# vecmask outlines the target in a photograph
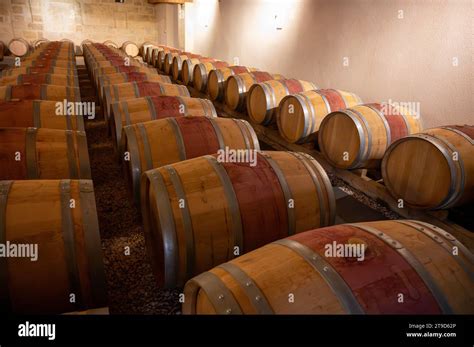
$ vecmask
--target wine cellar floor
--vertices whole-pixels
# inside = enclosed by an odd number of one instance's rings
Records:
[[[109,309],[111,314],[175,314],[180,312],[181,306],[178,301],[178,294],[181,290],[161,290],[155,284],[151,266],[146,255],[145,244],[139,211],[130,201],[125,180],[121,166],[115,158],[111,138],[107,134],[106,126],[98,106],[95,92],[84,65],[78,65],[78,71],[81,91],[82,101],[96,101],[96,119],[86,122],[86,129],[93,182],[94,186],[104,259],[104,263],[107,281],[109,302]],[[129,249],[129,255],[126,254]]]

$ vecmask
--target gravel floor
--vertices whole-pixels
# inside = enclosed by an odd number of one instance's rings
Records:
[[[115,158],[111,139],[107,134],[105,122],[101,115],[97,115],[95,120],[87,121],[86,128],[92,174],[94,185],[98,216],[101,235],[105,269],[108,287],[109,309],[111,314],[179,314],[181,307],[178,301],[178,296],[181,290],[162,290],[156,286],[151,267],[146,255],[145,244],[139,211],[130,201],[121,166]],[[95,94],[85,74],[85,69],[79,68],[81,92],[84,101],[91,101],[95,99]],[[125,255],[126,246],[130,248],[130,255]]]

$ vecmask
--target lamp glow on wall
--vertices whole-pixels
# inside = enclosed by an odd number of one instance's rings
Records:
[[[301,0],[262,0],[261,10],[259,14],[260,20],[264,30],[273,31],[277,30],[278,31],[284,30],[290,26],[296,17],[296,13],[300,7],[301,4]]]
[[[214,21],[215,17],[217,13],[218,1],[216,0],[199,0],[198,3],[199,6],[197,6],[198,11],[197,15],[198,25],[206,30],[211,26]]]

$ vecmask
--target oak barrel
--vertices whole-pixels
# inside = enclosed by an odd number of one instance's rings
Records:
[[[109,129],[117,149],[121,143],[122,129],[125,126],[170,117],[193,116],[217,117],[217,113],[211,101],[206,99],[175,96],[148,96],[139,98],[129,99],[112,104],[111,109],[112,110],[111,119],[109,123],[110,129]]]
[[[181,96],[190,97],[188,89],[184,86],[173,84],[168,84],[152,82],[130,82],[132,83],[113,84],[115,85],[104,86],[104,94],[106,102],[106,119],[109,119],[111,103],[123,100],[147,96],[160,96],[164,95],[173,96]]]
[[[74,87],[78,88],[79,86],[77,75],[48,74],[22,74],[18,75],[14,75],[10,76],[0,77],[0,86],[12,85],[33,84],[48,84],[62,86]]]
[[[172,77],[175,81],[181,80],[181,74],[183,63],[186,60],[196,58],[207,59],[211,59],[209,58],[202,57],[199,55],[186,53],[188,54],[182,54],[174,56],[172,60],[170,71],[170,73]]]
[[[302,231],[333,224],[335,217],[335,199],[329,178],[322,167],[311,156],[301,153],[271,151],[257,153],[254,159],[234,156],[226,158],[221,155],[207,155],[147,171],[142,175],[141,190],[141,205],[147,249],[158,285],[168,287],[181,286],[193,276],[265,244]]]
[[[123,128],[121,151],[129,153],[130,160],[124,161],[126,174],[135,202],[140,204],[140,181],[142,172],[170,164],[204,155],[217,153],[219,150],[223,150],[227,147],[232,150],[260,150],[259,144],[256,134],[248,122],[238,119],[215,118],[190,116],[186,117],[169,118],[134,124]]]
[[[222,68],[209,71],[208,80],[208,93],[211,100],[216,100],[221,101],[224,97],[224,89],[227,78],[235,74],[246,73],[253,71],[255,71],[255,69],[242,66],[231,66]]]
[[[11,76],[23,74],[32,74],[39,73],[54,74],[73,75],[77,75],[77,72],[75,68],[63,68],[51,66],[37,66],[31,67],[22,67],[12,68],[5,70],[1,71],[0,76],[2,77],[7,76]]]
[[[85,132],[29,127],[31,128],[0,128],[0,180],[43,179],[90,179],[91,175],[86,136]]]
[[[157,67],[160,71],[164,71],[164,63],[166,59],[166,55],[171,52],[174,53],[179,54],[181,51],[179,49],[169,48],[164,48],[164,49],[158,52],[157,54],[157,58],[155,67]]]
[[[310,141],[315,136],[324,117],[332,112],[351,107],[362,103],[361,99],[355,94],[339,90],[331,89],[320,89],[316,90],[311,90],[284,97],[279,104],[277,115],[277,122],[279,133],[287,142],[294,143],[302,143]]]
[[[216,69],[227,67],[229,63],[222,61],[216,61],[212,62],[202,62],[198,64],[194,67],[193,74],[193,85],[195,89],[201,92],[206,92],[207,88],[207,83],[209,72]]]
[[[333,166],[344,169],[367,168],[375,168],[379,167],[384,154],[389,145],[401,137],[420,132],[422,128],[419,115],[408,108],[403,108],[387,103],[375,103],[354,106],[348,109],[333,112],[326,116],[321,123],[318,135],[318,141],[321,152]]]
[[[84,122],[83,115],[75,115],[75,108],[72,109],[71,115],[66,115],[58,114],[58,105],[56,101],[40,100],[14,100],[10,101],[0,101],[0,127],[26,127],[45,128],[67,130],[84,131]],[[15,116],[11,117],[13,113]]]
[[[465,125],[461,126],[453,125],[430,129],[399,139],[390,146],[386,152],[382,162],[382,173],[385,185],[396,199],[401,199],[409,206],[425,209],[446,209],[474,201],[474,126]]]
[[[109,40],[104,41],[103,43],[105,46],[114,48],[118,49],[119,47],[119,45],[113,41]]]
[[[312,230],[279,240],[217,267],[194,278],[187,283],[184,290],[185,297],[183,308],[184,314],[411,314],[472,314],[474,310],[474,255],[449,233],[433,225],[413,220],[398,220],[346,224]],[[460,255],[453,255],[453,249],[457,249]],[[337,247],[343,251],[333,251]]]
[[[143,72],[122,72],[124,73],[109,74],[105,74],[98,77],[98,90],[99,98],[103,100],[103,90],[104,86],[123,83],[132,82],[139,82],[146,81],[151,82],[168,83],[168,84],[172,83],[170,77],[168,76],[156,74],[150,74]]]
[[[0,100],[7,101],[14,99],[33,99],[46,100],[61,101],[66,100],[71,101],[80,101],[80,92],[79,88],[76,88],[43,84],[39,85],[29,84],[24,84],[22,85],[16,85],[0,86]]]
[[[293,79],[282,79],[280,80],[272,80],[255,84],[250,87],[246,101],[248,114],[252,121],[258,124],[268,125],[276,120],[276,111],[281,100],[286,96],[318,88],[311,82],[304,81]]]
[[[251,72],[232,75],[226,80],[225,89],[225,102],[230,109],[242,111],[246,107],[246,102],[247,93],[250,87],[255,84],[271,80],[285,79],[282,75],[276,74],[272,74],[267,72],[259,71],[255,71]]]
[[[107,297],[99,229],[92,180],[71,180],[36,180],[0,181],[0,243],[26,247],[31,250],[36,244],[38,252],[36,262],[27,257],[15,257],[3,258],[0,262],[0,274],[2,286],[0,286],[0,311],[21,314],[57,314],[107,306]]]
[[[194,67],[198,64],[202,62],[207,62],[214,61],[214,59],[212,58],[192,58],[184,60],[182,68],[180,81],[182,81],[184,85],[191,85],[191,84],[193,80],[193,75]]]
[[[9,42],[8,46],[8,50],[15,56],[20,57],[26,56],[30,51],[30,47],[29,43],[25,40],[21,38],[14,38]]]
[[[121,48],[126,54],[132,57],[135,57],[139,55],[139,47],[134,43],[130,41],[126,41],[122,44]]]

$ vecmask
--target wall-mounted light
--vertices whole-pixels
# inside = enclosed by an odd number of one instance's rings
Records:
[[[275,25],[275,29],[278,30],[282,30],[283,28],[282,19],[280,15],[276,14],[274,16]]]

